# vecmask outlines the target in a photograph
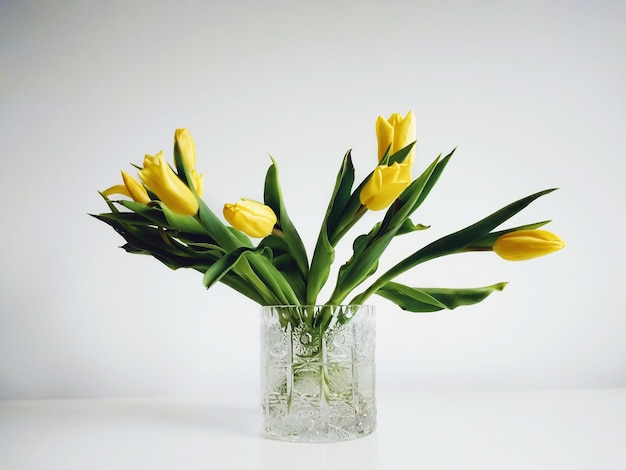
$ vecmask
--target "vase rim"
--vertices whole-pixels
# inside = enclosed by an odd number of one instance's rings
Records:
[[[272,305],[264,305],[260,308],[282,308],[299,307],[297,308],[306,307],[373,307],[373,304],[276,304]]]

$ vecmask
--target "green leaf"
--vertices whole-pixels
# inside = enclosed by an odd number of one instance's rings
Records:
[[[473,242],[469,247],[465,248],[465,251],[470,251],[491,250],[493,245],[499,237],[507,233],[522,230],[535,230],[551,222],[551,220],[543,221],[519,226],[499,231],[491,232],[483,237]]]
[[[409,287],[405,285],[393,282],[389,282],[375,292],[376,294],[393,302],[403,309],[412,312],[422,312],[422,313],[439,311],[445,309],[454,309],[460,306],[472,305],[480,302],[487,298],[490,294],[496,291],[502,291],[507,283],[503,282],[484,287],[470,288],[423,288]]]
[[[380,164],[385,164],[382,162],[387,162],[388,165],[391,165],[396,162],[401,163],[405,160],[417,142],[413,142],[400,150],[394,154],[389,156],[388,159],[381,160]]]
[[[152,221],[157,225],[166,228],[174,230],[203,235],[207,234],[206,230],[202,227],[196,218],[192,216],[185,216],[177,214],[172,211],[160,201],[153,201],[148,204],[144,204],[125,200],[127,201],[120,201],[120,204],[132,211]]]
[[[313,255],[309,272],[307,287],[307,305],[315,304],[318,295],[330,275],[330,268],[334,260],[335,253],[334,246],[329,237],[330,230],[329,221],[334,225],[342,222],[343,218],[350,217],[350,212],[346,210],[346,205],[350,199],[350,190],[354,180],[354,169],[351,159],[350,152],[347,152],[342,163],[322,224]]]
[[[413,207],[410,213],[413,213],[424,201],[430,193],[433,188],[457,149],[455,148],[447,155],[436,164],[434,170],[430,174],[426,183],[420,192],[419,196],[415,202]]]
[[[346,210],[351,196],[351,192],[354,181],[355,170],[351,158],[351,151],[348,151],[344,156],[341,167],[331,199],[331,204],[329,204],[329,210],[326,217],[327,225],[327,233],[331,234],[335,232],[338,225],[344,223],[344,219],[352,219],[355,214]]]
[[[156,224],[151,220],[141,215],[135,213],[129,212],[118,212],[116,213],[107,213],[99,214],[95,217],[103,221],[108,221],[128,224],[138,226],[150,226],[154,227]]]
[[[245,253],[250,251],[250,248],[246,247],[240,247],[229,252],[214,263],[204,272],[203,283],[204,287],[208,289],[215,284],[233,268]]]
[[[407,218],[402,224],[398,230],[397,235],[407,234],[416,231],[428,230],[431,227],[426,225],[420,224],[414,224],[411,220]]]
[[[264,191],[264,200],[265,204],[272,208],[276,215],[278,220],[277,222],[280,229],[288,251],[295,261],[301,274],[302,279],[306,282],[308,274],[308,260],[305,247],[303,242],[295,227],[289,217],[286,210],[278,178],[278,171],[276,163],[272,157],[272,164],[269,168],[266,175]]]
[[[290,251],[284,239],[274,235],[270,235],[262,240],[259,244],[259,248],[267,247],[272,250],[273,256],[271,262],[285,277],[297,295],[300,303],[305,305],[306,301],[306,283],[299,268]]]

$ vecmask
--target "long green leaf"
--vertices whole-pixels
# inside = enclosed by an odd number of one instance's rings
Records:
[[[393,282],[389,282],[377,290],[376,294],[393,302],[403,309],[412,312],[422,312],[422,313],[439,311],[445,309],[454,309],[460,306],[472,305],[480,302],[487,298],[490,294],[496,291],[502,291],[507,283],[502,282],[488,286],[475,288],[421,288],[411,287]]]
[[[503,230],[492,232],[479,239],[472,242],[471,246],[466,247],[463,251],[473,251],[490,250],[499,237],[507,233],[522,230],[535,230],[551,222],[550,220],[543,221],[519,226]]]
[[[266,175],[264,190],[264,203],[273,209],[278,219],[278,225],[280,229],[288,251],[293,258],[301,274],[302,279],[306,282],[308,274],[308,260],[305,246],[300,236],[288,215],[283,199],[278,177],[278,171],[276,163],[272,157],[272,164],[269,168]]]
[[[354,169],[349,151],[344,157],[340,170],[337,176],[335,186],[328,206],[322,224],[311,262],[308,279],[307,288],[307,305],[315,304],[318,295],[328,278],[330,273],[330,267],[334,260],[335,253],[334,246],[331,242],[329,236],[329,219],[332,219],[334,225],[338,222],[345,208],[346,201],[350,199],[348,195],[354,179]]]

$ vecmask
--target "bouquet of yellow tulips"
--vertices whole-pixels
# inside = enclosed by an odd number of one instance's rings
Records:
[[[353,239],[353,254],[338,270],[334,287],[324,305],[362,304],[374,293],[411,312],[432,312],[480,302],[493,292],[504,289],[504,282],[482,287],[464,288],[439,288],[408,286],[393,281],[399,275],[433,258],[471,251],[492,251],[507,260],[524,260],[551,253],[565,246],[560,237],[539,228],[550,221],[496,230],[502,224],[538,198],[554,190],[549,189],[535,193],[511,203],[473,224],[421,247],[382,274],[376,275],[379,259],[395,237],[429,228],[412,222],[411,217],[426,199],[454,153],[438,157],[415,179],[411,174],[415,155],[416,127],[413,113],[395,114],[388,118],[378,117],[376,125],[378,144],[378,162],[364,180],[355,185],[355,171],[350,151],[344,156],[310,261],[307,251],[295,226],[289,217],[280,189],[277,166],[273,159],[265,178],[263,203],[246,199],[223,207],[223,221],[202,201],[203,176],[197,172],[195,145],[187,129],[176,129],[174,143],[174,167],[169,165],[161,152],[146,156],[138,172],[139,182],[122,170],[123,184],[114,186],[100,193],[111,211],[94,216],[115,229],[127,241],[123,248],[130,253],[151,255],[172,269],[189,268],[202,272],[206,289],[221,281],[261,305],[319,305],[318,297],[330,274],[335,255],[335,247],[367,211],[385,211],[381,220],[367,232]],[[129,199],[111,200],[112,194],[122,194]],[[296,319],[283,319],[284,323],[301,321]]]

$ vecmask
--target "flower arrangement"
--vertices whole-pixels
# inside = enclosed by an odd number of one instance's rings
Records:
[[[369,174],[356,185],[351,151],[344,156],[311,258],[288,214],[279,183],[277,165],[273,159],[265,177],[263,202],[246,199],[223,207],[224,222],[203,201],[203,176],[196,170],[196,153],[193,139],[186,129],[177,129],[174,138],[174,167],[168,164],[162,152],[145,156],[143,166],[138,168],[139,181],[122,170],[123,184],[111,187],[100,193],[111,211],[94,216],[115,229],[127,241],[122,247],[130,253],[151,255],[172,269],[189,268],[202,272],[204,285],[207,289],[220,281],[261,305],[361,305],[376,293],[410,312],[432,312],[481,302],[493,292],[502,290],[507,283],[501,282],[489,286],[466,288],[439,288],[408,286],[394,281],[397,276],[435,258],[471,251],[492,251],[506,260],[524,260],[548,254],[563,248],[564,244],[559,237],[540,228],[550,221],[543,221],[505,229],[495,230],[502,224],[538,198],[553,191],[549,189],[535,193],[511,203],[475,223],[421,247],[381,274],[377,274],[379,260],[395,237],[429,228],[412,222],[411,217],[426,199],[454,153],[438,157],[415,179],[411,174],[415,156],[416,127],[414,113],[408,112],[404,117],[399,114],[377,119],[378,160]],[[367,211],[386,211],[370,231],[354,238],[352,255],[338,270],[335,283],[329,298],[322,302],[317,298],[329,277],[334,262],[336,246]],[[312,319],[282,318],[284,325],[310,320],[323,328],[329,319],[322,316]],[[128,199],[114,200],[109,197],[115,194],[125,195]]]

